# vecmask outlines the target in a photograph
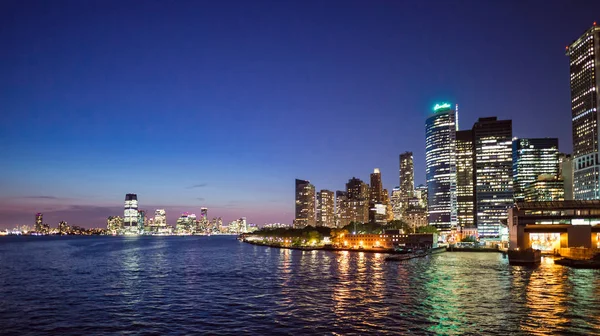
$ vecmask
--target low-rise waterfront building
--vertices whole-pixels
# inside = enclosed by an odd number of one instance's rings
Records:
[[[374,248],[391,249],[397,247],[424,248],[430,248],[437,247],[437,234],[429,233],[406,234],[399,230],[387,230],[382,234],[363,234],[347,235],[343,237],[343,247],[354,248],[360,249],[361,248],[369,249]]]
[[[600,200],[574,200],[572,201],[525,202],[516,203],[513,208],[509,209],[508,225],[509,233],[509,249],[522,251],[529,249],[540,250],[544,253],[558,253],[563,256],[579,258],[590,258],[596,253],[600,252]]]

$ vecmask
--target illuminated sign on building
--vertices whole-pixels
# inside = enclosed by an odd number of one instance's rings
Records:
[[[434,111],[443,110],[451,108],[451,104],[449,103],[444,103],[440,104],[436,104],[433,109]]]

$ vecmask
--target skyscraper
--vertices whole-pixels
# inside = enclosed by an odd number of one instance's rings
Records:
[[[512,161],[514,197],[516,202],[524,201],[525,195],[525,190],[528,184],[537,181],[539,175],[549,175],[557,178],[559,174],[558,147],[558,138],[545,138],[529,139],[523,138],[513,140],[512,148],[513,162]]]
[[[369,186],[360,179],[353,177],[348,182],[346,185],[347,193],[346,191],[347,199],[347,209],[350,222],[367,223],[369,220],[369,205],[370,199]]]
[[[384,203],[383,187],[382,185],[381,174],[379,168],[375,168],[373,173],[370,174],[370,180],[371,184],[370,187],[369,218],[370,222],[375,223],[385,223],[386,213],[386,206]]]
[[[126,234],[138,234],[138,202],[136,194],[126,194],[124,208],[123,229]]]
[[[599,151],[600,135],[600,98],[599,94],[600,86],[600,27],[595,24],[565,49],[570,61],[570,76],[572,123],[574,176],[573,187],[574,199],[579,200],[591,200],[600,199],[600,155]]]
[[[400,155],[400,167],[399,171],[400,181],[400,186],[401,196],[404,200],[414,196],[414,177],[413,152],[406,152]]]
[[[383,200],[383,188],[382,184],[381,175],[379,168],[375,168],[373,173],[370,174],[370,202],[373,204],[381,204]]]
[[[573,193],[573,163],[572,156],[569,154],[559,153],[559,178],[563,180],[564,190],[564,200],[574,200]]]
[[[435,105],[432,113],[426,120],[426,176],[428,191],[428,223],[437,227],[439,231],[446,234],[456,228],[456,147],[457,111],[452,109],[449,103]]]
[[[336,227],[344,227],[350,223],[350,216],[348,208],[349,208],[347,192],[338,190],[336,193],[336,202],[335,211],[336,223]]]
[[[119,216],[109,216],[107,219],[107,229],[110,233],[114,235],[119,233],[122,231],[123,219]]]
[[[398,220],[402,219],[403,211],[402,193],[400,189],[400,187],[394,187],[392,191],[391,199],[391,203],[393,215],[393,219]]]
[[[473,127],[473,136],[475,159],[475,209],[477,229],[480,237],[498,237],[500,233],[500,225],[507,220],[508,208],[514,204],[513,193],[512,160],[512,120],[498,120],[494,117],[479,118]]]
[[[39,233],[43,231],[43,214],[41,213],[37,213],[35,216],[35,223],[34,230]]]
[[[295,219],[294,223],[295,227],[300,228],[308,226],[315,226],[315,188],[309,181],[296,179],[295,182]]]
[[[457,201],[457,224],[460,229],[475,227],[474,212],[475,195],[474,194],[474,161],[473,134],[471,130],[456,131],[456,179]]]
[[[138,232],[142,232],[147,221],[146,218],[146,214],[145,210],[138,210],[138,217],[137,222],[138,228]]]
[[[323,226],[332,228],[336,226],[335,219],[335,203],[334,192],[327,190],[321,190],[317,195],[317,226]]]
[[[158,229],[163,228],[163,229],[167,226],[166,211],[163,209],[156,209],[155,212],[154,220],[154,224],[157,228]]]

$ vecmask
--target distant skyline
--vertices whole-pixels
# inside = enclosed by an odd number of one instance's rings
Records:
[[[513,136],[529,138],[558,137],[560,152],[572,152],[569,63],[563,49],[600,18],[600,1],[475,1],[379,2],[231,1],[214,2],[182,1],[65,1],[4,1],[0,3],[0,43],[5,51],[0,54],[0,155],[0,229],[34,222],[36,212],[43,212],[45,222],[55,227],[60,220],[87,227],[105,227],[108,215],[122,215],[125,193],[137,193],[140,207],[151,216],[156,208],[165,208],[171,225],[182,211],[199,214],[201,207],[209,207],[209,217],[222,217],[225,223],[245,215],[251,223],[279,222],[292,223],[294,216],[294,179],[308,179],[317,189],[342,190],[353,175],[367,182],[374,167],[380,168],[385,189],[398,186],[398,156],[407,150],[414,153],[415,185],[425,183],[425,119],[436,102],[459,103],[459,128],[468,130],[479,117],[495,116],[513,120]]]

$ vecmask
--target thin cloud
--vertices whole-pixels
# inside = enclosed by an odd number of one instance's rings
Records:
[[[25,196],[20,198],[29,199],[59,199],[59,197],[51,196],[45,196],[42,195],[38,196]]]
[[[199,188],[205,187],[209,184],[205,183],[200,183],[202,184],[198,184],[187,187],[186,189],[190,189]]]
[[[196,198],[196,200],[203,201],[205,201],[205,198],[201,197],[197,197],[199,198]]]

